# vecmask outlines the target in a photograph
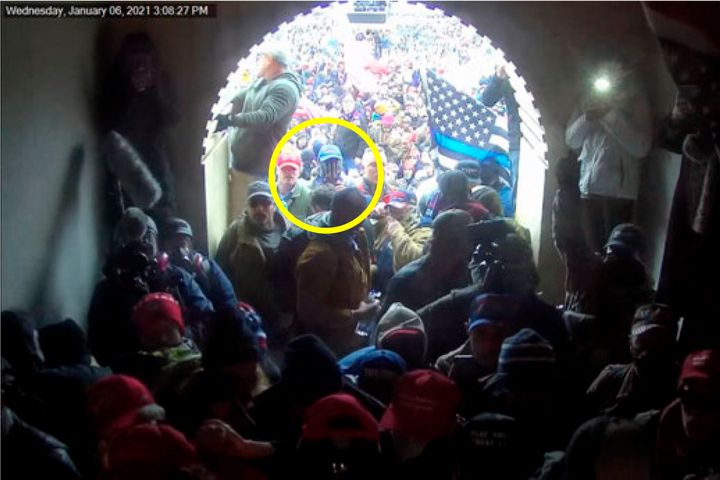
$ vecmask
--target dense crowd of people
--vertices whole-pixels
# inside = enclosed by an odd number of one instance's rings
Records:
[[[459,169],[440,176],[441,199],[430,224],[422,225],[413,192],[395,190],[384,197],[378,216],[344,233],[320,236],[290,226],[277,211],[266,182],[250,184],[245,214],[230,225],[213,260],[194,249],[192,225],[179,217],[159,224],[137,207],[129,207],[116,227],[113,249],[90,304],[87,335],[72,319],[38,329],[34,319],[19,311],[2,312],[3,472],[8,478],[209,479],[238,478],[462,478],[565,479],[612,478],[709,479],[718,471],[720,352],[709,338],[707,348],[683,352],[677,341],[681,325],[670,307],[655,303],[643,262],[644,234],[632,224],[616,225],[601,253],[589,247],[577,220],[577,206],[567,180],[576,162],[560,161],[560,183],[553,224],[556,243],[568,266],[567,300],[563,310],[548,304],[536,293],[539,279],[526,231],[510,219],[492,213],[494,202],[472,200],[469,177]],[[359,188],[342,186],[300,197],[297,215],[318,226],[339,226],[358,216],[369,199]],[[280,159],[281,181],[297,179],[303,167],[299,156],[285,155]],[[391,246],[381,259],[373,246],[385,242]]]
[[[268,42],[280,46],[288,52],[289,71],[297,75],[302,85],[302,96],[290,127],[312,117],[335,117],[351,122],[367,132],[372,140],[383,148],[387,183],[406,190],[432,190],[440,170],[433,147],[428,120],[427,104],[421,81],[421,69],[430,68],[463,80],[462,90],[480,101],[484,90],[492,81],[496,59],[489,44],[457,21],[438,22],[435,17],[417,16],[400,17],[392,29],[367,29],[354,26],[345,19],[328,12],[316,12],[277,31]],[[343,162],[336,182],[357,183],[363,172],[363,154],[367,145],[360,137],[346,128],[333,125],[317,125],[301,131],[291,139],[291,144],[301,151],[303,162],[303,179],[313,182],[324,175],[325,168],[318,156],[320,146],[331,144],[340,148]],[[489,108],[503,117],[507,116],[505,102],[494,102]],[[240,77],[240,85],[250,85],[252,77],[249,67]],[[508,185],[512,189],[512,172],[505,172]],[[318,37],[318,42],[305,42],[309,36]],[[469,81],[467,71],[474,72]]]
[[[288,59],[276,52],[266,57],[254,96],[273,88],[303,91],[308,102],[295,113],[296,123],[320,107],[363,128],[380,146],[386,181],[376,209],[360,224],[339,234],[315,234],[290,223],[278,210],[267,182],[257,180],[248,185],[243,213],[229,224],[212,259],[196,249],[192,224],[161,211],[128,206],[115,226],[112,245],[88,309],[87,332],[73,319],[47,325],[21,311],[2,311],[2,475],[11,478],[134,480],[175,479],[504,479],[585,480],[590,479],[717,480],[720,469],[720,346],[716,337],[697,335],[690,340],[675,309],[657,301],[644,260],[648,243],[641,228],[631,223],[613,223],[600,244],[584,229],[581,207],[589,159],[617,154],[596,126],[612,107],[586,109],[568,134],[582,158],[566,157],[556,163],[557,190],[553,207],[552,234],[566,271],[564,305],[550,305],[538,292],[540,277],[528,231],[507,214],[508,183],[478,162],[459,162],[456,168],[436,173],[417,65],[419,51],[429,52],[438,70],[467,62],[482,42],[428,20],[412,28],[352,32],[351,41],[366,44],[376,91],[364,91],[345,68],[342,41],[329,37],[314,45],[292,40],[306,28],[298,24],[288,35],[301,66],[287,73]],[[373,151],[346,129],[318,127],[294,138],[277,159],[277,190],[284,205],[294,217],[317,227],[341,227],[361,215],[380,181]],[[221,119],[252,140],[256,111],[240,111]],[[422,27],[446,34],[447,42],[428,46]],[[420,196],[414,191],[422,179],[432,179],[437,187]],[[234,101],[239,111],[254,101],[245,90]],[[389,57],[403,60],[387,67],[381,61]]]

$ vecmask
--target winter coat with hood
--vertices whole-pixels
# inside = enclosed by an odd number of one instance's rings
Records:
[[[230,133],[230,140],[233,168],[254,175],[266,175],[269,162],[275,147],[287,130],[303,90],[301,79],[293,72],[285,72],[271,80],[258,79],[249,87],[238,93],[232,100],[232,113],[236,115],[234,123],[237,128],[233,128]]]
[[[271,280],[275,251],[270,257],[258,238],[258,228],[252,224],[246,213],[232,222],[224,234],[219,244],[216,256],[216,260],[231,281],[238,299],[251,305],[260,313],[261,317],[271,323],[277,319],[278,311],[275,293],[275,289]],[[286,231],[286,224],[284,218],[276,211],[274,218],[276,231],[278,238]]]

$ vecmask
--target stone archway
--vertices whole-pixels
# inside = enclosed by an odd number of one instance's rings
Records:
[[[548,167],[544,128],[541,123],[540,114],[534,104],[534,97],[528,90],[524,80],[514,65],[501,50],[493,46],[489,39],[477,32],[475,28],[462,22],[459,18],[445,14],[441,9],[427,7],[421,3],[392,2],[392,15],[431,16],[438,22],[447,22],[473,36],[491,49],[497,61],[504,65],[518,105],[520,138],[519,160],[517,174],[516,210],[515,219],[531,231],[536,261],[538,256],[542,221],[542,210],[545,180],[545,173]],[[290,29],[311,25],[324,16],[335,15],[338,19],[347,14],[350,3],[335,3],[328,6],[317,7],[279,25],[277,29],[269,33],[238,62],[237,67],[228,77],[226,84],[218,94],[218,99],[212,107],[203,144],[203,162],[205,170],[205,185],[209,252],[213,254],[222,233],[231,219],[231,213],[228,207],[229,193],[228,148],[225,136],[213,133],[215,125],[211,119],[225,107],[236,90],[249,83],[258,53],[267,44],[277,43]],[[313,37],[309,37],[308,41],[318,41]]]

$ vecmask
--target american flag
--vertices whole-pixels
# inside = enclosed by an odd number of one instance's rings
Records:
[[[441,165],[447,168],[453,168],[458,161],[466,159],[475,159],[479,161],[494,160],[508,171],[511,167],[507,154],[509,147],[506,118],[500,116],[471,97],[461,92],[447,81],[432,71],[427,71],[424,76],[423,88],[425,92],[432,135],[438,150]]]

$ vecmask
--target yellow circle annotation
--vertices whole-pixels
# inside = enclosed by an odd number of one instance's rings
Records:
[[[305,230],[319,234],[332,234],[344,232],[358,225],[366,219],[374,209],[380,199],[384,182],[384,172],[382,158],[376,145],[368,135],[359,127],[343,119],[328,117],[322,117],[307,120],[289,130],[276,145],[269,164],[268,181],[273,199],[280,212],[293,224]],[[302,221],[290,213],[278,194],[275,173],[278,158],[283,147],[293,136],[305,128],[321,124],[334,124],[348,128],[360,136],[371,149],[377,166],[378,174],[378,181],[372,199],[364,211],[355,219],[342,225],[327,227],[319,227]]]

